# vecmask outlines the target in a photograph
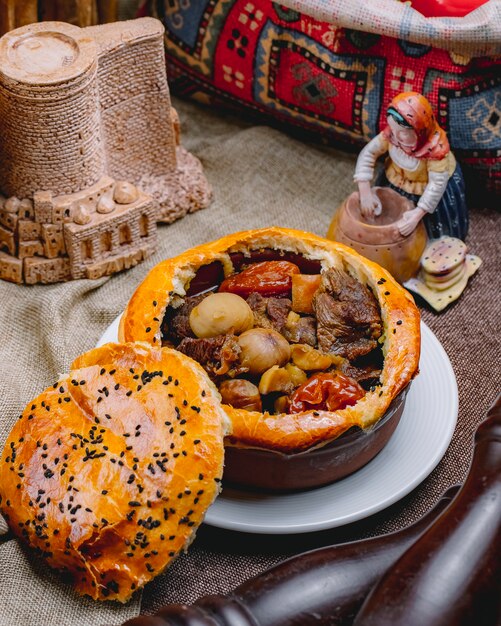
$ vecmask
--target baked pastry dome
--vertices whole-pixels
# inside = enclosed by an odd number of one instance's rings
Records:
[[[253,251],[270,250],[288,254],[299,255],[306,260],[318,263],[322,272],[332,269],[341,270],[367,287],[374,296],[380,311],[383,331],[378,341],[384,358],[379,385],[369,391],[353,405],[337,411],[308,411],[292,414],[273,414],[224,406],[232,422],[232,436],[226,442],[239,446],[260,447],[288,453],[304,450],[328,443],[352,426],[368,428],[383,416],[393,400],[409,383],[418,371],[420,348],[420,328],[419,313],[410,294],[398,284],[386,270],[363,257],[350,248],[303,231],[273,227],[264,229],[236,233],[212,242],[190,249],[176,257],[164,261],[153,268],[136,290],[126,308],[120,322],[119,337],[122,341],[141,340],[156,345],[162,344],[162,325],[167,308],[179,306],[189,290],[191,282],[199,272],[214,264],[221,265],[222,279],[234,273],[233,259],[238,255],[250,258]]]
[[[126,601],[132,593],[161,572],[192,539],[208,507],[219,492],[223,465],[223,439],[228,430],[228,420],[221,407],[219,394],[203,369],[196,363],[174,350],[139,344],[108,344],[84,354],[75,360],[69,373],[29,403],[8,437],[0,463],[0,509],[11,529],[54,567],[72,574],[77,591],[93,598]]]

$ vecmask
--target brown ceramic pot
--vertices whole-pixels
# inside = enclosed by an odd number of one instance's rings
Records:
[[[227,446],[225,452],[224,482],[242,487],[278,491],[290,491],[322,486],[336,481],[353,473],[365,465],[377,455],[387,443],[397,426],[404,409],[408,386],[392,403],[384,416],[370,429],[353,428],[339,438],[320,448],[291,455],[262,449]]]
[[[339,438],[320,448],[295,454],[287,454],[263,449],[226,446],[225,456],[224,483],[252,489],[276,491],[295,491],[325,485],[336,481],[353,473],[365,465],[379,453],[393,434],[403,412],[408,386],[393,402],[384,416],[370,429],[352,428]],[[321,269],[320,263],[290,252],[279,253],[275,250],[254,250],[250,256],[253,262],[276,260],[286,260],[297,264],[303,274],[319,273]],[[222,264],[215,262],[200,268],[190,284],[187,295],[192,296],[217,287],[224,278]],[[233,266],[238,271],[245,260],[243,254],[231,254]]]
[[[401,236],[396,227],[396,223],[406,211],[412,208],[412,203],[406,198],[389,188],[374,188],[375,192],[381,201],[383,209],[382,214],[369,221],[362,217],[360,210],[359,194],[355,191],[346,199],[336,212],[327,233],[327,237],[351,247],[364,256],[384,267],[400,282],[404,282],[416,274],[419,268],[419,262],[427,241],[426,229],[421,221],[416,229],[407,237]]]

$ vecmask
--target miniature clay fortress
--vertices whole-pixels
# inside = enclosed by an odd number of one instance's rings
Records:
[[[151,17],[131,21],[81,29],[59,21],[34,24],[11,31],[0,39],[0,205],[0,278],[20,283],[49,283],[78,278],[97,278],[136,265],[155,249],[157,235],[157,221],[170,222],[207,205],[212,195],[198,160],[179,145],[179,124],[175,110],[171,106],[165,68],[162,24]]]

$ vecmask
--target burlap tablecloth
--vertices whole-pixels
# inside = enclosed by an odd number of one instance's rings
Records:
[[[124,307],[133,290],[154,264],[187,248],[234,231],[270,225],[282,225],[325,234],[335,206],[352,190],[353,157],[320,146],[305,144],[278,131],[245,123],[180,101],[175,102],[183,123],[183,144],[200,157],[216,194],[212,206],[169,226],[160,227],[158,252],[143,264],[127,272],[97,281],[76,281],[58,285],[26,287],[0,282],[0,441],[2,445],[14,421],[29,400],[64,372],[78,354],[93,347],[101,334]],[[497,215],[493,212],[472,210],[468,244],[485,262],[458,303],[439,315],[423,310],[423,319],[435,332],[448,353],[458,379],[460,399],[459,422],[451,444],[442,462],[424,483],[403,500],[367,520],[342,528],[309,535],[276,537],[254,536],[202,527],[188,554],[180,557],[175,564],[125,607],[113,604],[100,605],[78,597],[41,563],[11,539],[0,539],[0,626],[91,626],[119,624],[140,611],[148,614],[166,602],[191,602],[206,593],[225,593],[241,582],[288,556],[310,548],[398,529],[427,512],[447,487],[464,479],[471,456],[473,432],[501,387],[500,366],[501,348],[499,315],[500,271]]]

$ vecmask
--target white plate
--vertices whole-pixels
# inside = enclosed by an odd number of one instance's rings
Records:
[[[428,327],[422,322],[422,346],[419,376],[413,381],[399,425],[385,448],[367,465],[352,475],[328,486],[292,494],[279,495],[255,493],[226,488],[206,513],[205,523],[221,528],[254,533],[281,534],[312,532],[344,525],[367,517],[391,505],[409,493],[431,473],[443,456],[452,438],[458,414],[458,392],[455,376],[449,360],[439,341]],[[100,338],[98,345],[117,340],[118,317]]]

